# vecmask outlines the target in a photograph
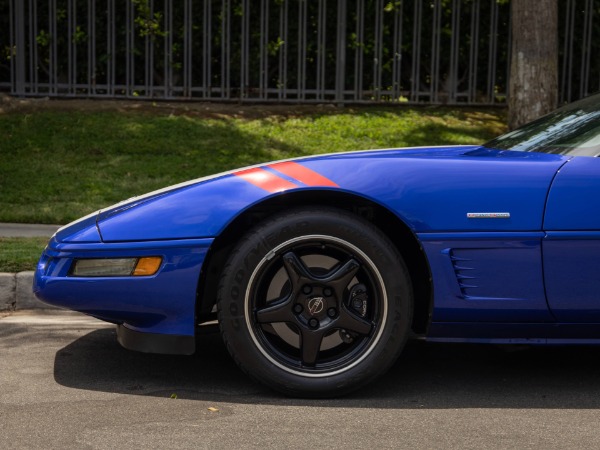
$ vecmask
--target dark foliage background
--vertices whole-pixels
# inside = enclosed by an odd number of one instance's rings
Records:
[[[506,0],[318,0],[204,0],[0,0],[0,82],[7,89],[15,79],[10,63],[18,51],[10,34],[16,1],[23,1],[27,43],[27,82],[37,83],[28,94],[49,94],[240,99],[261,98],[265,100],[286,98],[328,100],[494,103],[505,102],[508,78],[510,1]],[[561,101],[571,100],[600,89],[600,59],[589,56],[599,54],[600,0],[559,0],[559,48]],[[51,83],[68,84],[69,88],[51,90]],[[299,94],[303,88],[309,96]]]

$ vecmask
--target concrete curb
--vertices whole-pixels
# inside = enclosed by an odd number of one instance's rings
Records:
[[[36,298],[32,291],[34,272],[31,271],[15,273],[0,273],[0,311],[10,311],[30,309],[60,309],[53,306],[45,304]]]

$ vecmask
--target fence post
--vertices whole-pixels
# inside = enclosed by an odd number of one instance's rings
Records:
[[[338,0],[338,14],[337,37],[336,64],[336,81],[335,98],[338,103],[342,103],[344,99],[346,60],[346,33],[347,11],[347,0]]]
[[[14,22],[15,30],[15,44],[16,50],[14,54],[15,62],[15,75],[16,79],[14,84],[15,88],[14,94],[20,96],[25,95],[26,57],[25,21],[24,1],[18,0],[14,2],[14,12],[15,18]]]

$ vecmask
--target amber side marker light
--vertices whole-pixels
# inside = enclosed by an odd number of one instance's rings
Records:
[[[150,276],[155,274],[158,270],[162,262],[162,257],[145,257],[139,258],[132,275],[135,276]]]
[[[70,276],[79,277],[105,277],[152,276],[158,271],[162,262],[162,257],[151,256],[153,257],[129,258],[106,258],[76,259],[70,272]]]

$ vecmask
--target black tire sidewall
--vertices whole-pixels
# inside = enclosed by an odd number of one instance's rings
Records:
[[[260,224],[248,233],[238,244],[230,256],[221,276],[218,298],[219,320],[223,337],[228,349],[240,367],[255,379],[289,395],[322,397],[340,395],[361,386],[382,373],[395,361],[406,340],[412,317],[412,292],[406,267],[401,257],[389,239],[369,222],[346,211],[325,208],[321,209],[298,209],[273,217]],[[245,313],[247,288],[252,275],[265,256],[283,243],[298,237],[310,235],[331,236],[357,246],[374,264],[380,273],[386,292],[388,310],[378,342],[360,363],[346,370],[331,376],[310,377],[288,372],[276,366],[257,348],[247,324]]]

